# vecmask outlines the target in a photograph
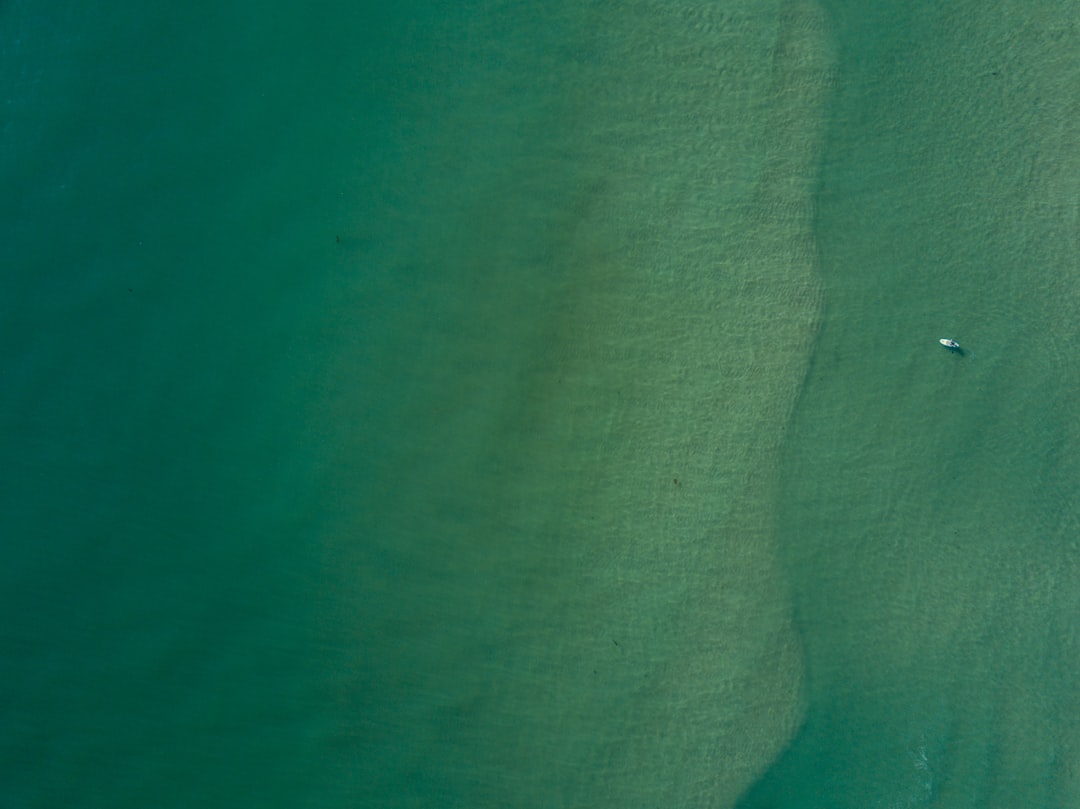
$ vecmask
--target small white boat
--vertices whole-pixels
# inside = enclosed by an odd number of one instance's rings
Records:
[[[946,338],[942,338],[938,340],[940,344],[950,349],[954,349],[955,350],[960,349],[959,343],[951,339]]]

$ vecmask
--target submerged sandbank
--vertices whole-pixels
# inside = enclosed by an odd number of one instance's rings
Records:
[[[430,131],[416,135],[411,192],[420,203],[407,222],[411,241],[394,260],[409,288],[384,281],[408,308],[396,342],[379,335],[369,353],[396,352],[380,376],[383,432],[366,451],[380,481],[358,525],[337,530],[372,538],[363,551],[337,551],[387,603],[361,606],[361,638],[372,688],[394,694],[392,707],[373,703],[364,731],[382,753],[367,763],[374,783],[419,806],[438,794],[446,805],[731,805],[792,738],[802,715],[802,660],[786,582],[777,563],[775,500],[783,432],[804,377],[822,306],[811,217],[825,99],[832,73],[827,29],[816,4],[799,0],[726,9],[600,4],[546,11],[543,21],[506,8],[478,22],[469,40],[480,44]]]

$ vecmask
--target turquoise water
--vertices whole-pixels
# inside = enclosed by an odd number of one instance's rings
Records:
[[[1073,3],[866,3],[753,0],[723,6],[640,2],[408,4],[179,8],[151,5],[125,12],[17,0],[0,5],[0,210],[2,491],[0,495],[3,806],[1071,806],[1077,801],[1077,424],[1078,36]],[[963,356],[936,346],[945,335],[961,341]]]
[[[1076,306],[1078,289],[1076,120],[1067,101],[1079,71],[1071,3],[1003,6],[985,19],[978,9],[917,4],[891,18],[870,18],[836,3],[840,73],[822,169],[818,233],[828,311],[785,452],[782,526],[812,684],[806,725],[745,806],[1073,806],[1080,794],[1075,772],[1077,615]],[[941,353],[933,343],[938,336],[955,336],[967,349],[963,357]]]

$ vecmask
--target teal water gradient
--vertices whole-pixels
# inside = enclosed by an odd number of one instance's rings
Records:
[[[1070,806],[1076,794],[1076,422],[1076,53],[1072,4],[872,3],[754,0],[732,4],[622,2],[325,4],[104,9],[17,0],[0,5],[0,284],[0,600],[5,618],[0,659],[0,804],[15,806],[669,806]],[[968,353],[952,356],[935,341],[956,336]]]
[[[684,6],[476,3],[452,11],[416,2],[384,13],[337,3],[318,11],[226,5],[96,13],[60,2],[4,5],[5,176],[3,262],[4,609],[5,795],[13,805],[507,806],[732,802],[793,734],[801,708],[801,673],[787,590],[778,572],[772,499],[780,437],[809,354],[819,303],[808,215],[827,65],[816,14],[773,3],[721,10]],[[769,329],[768,353],[743,337]]]

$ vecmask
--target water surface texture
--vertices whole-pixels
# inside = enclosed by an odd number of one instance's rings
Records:
[[[992,13],[975,4],[876,4],[874,12],[837,2],[828,6],[837,31],[839,80],[829,117],[817,223],[827,313],[784,454],[781,517],[783,553],[796,595],[797,626],[806,651],[809,705],[806,723],[792,746],[742,805],[747,807],[1072,806],[1077,804],[1078,654],[1077,359],[1079,122],[1073,91],[1080,67],[1074,4],[1001,5]],[[938,337],[958,338],[965,352],[949,353],[935,343]]]
[[[633,1],[346,4],[87,9],[64,0],[0,3],[0,258],[1,640],[0,804],[7,806],[617,807],[1071,806],[1077,801],[1076,425],[1079,37],[1072,3],[875,3],[751,0],[720,4]],[[937,346],[939,336],[959,339],[963,354]]]

